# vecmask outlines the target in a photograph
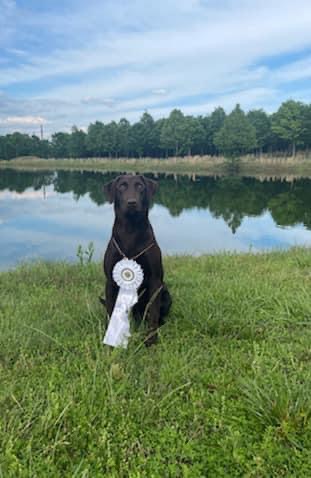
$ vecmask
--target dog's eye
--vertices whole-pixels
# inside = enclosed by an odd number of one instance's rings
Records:
[[[126,183],[122,183],[119,185],[119,189],[122,191],[126,190],[127,188],[127,184]]]
[[[144,186],[140,183],[138,183],[135,185],[137,190],[142,191],[144,188]]]

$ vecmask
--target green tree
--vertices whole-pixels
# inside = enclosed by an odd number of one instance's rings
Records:
[[[70,134],[61,132],[57,132],[52,135],[52,144],[51,142],[52,152],[53,156],[57,158],[65,158],[70,156]]]
[[[161,146],[169,152],[173,152],[175,156],[179,155],[182,149],[185,129],[185,119],[183,114],[179,109],[174,109],[164,123],[161,131],[160,140]]]
[[[18,132],[14,132],[14,133],[6,135],[5,140],[3,143],[3,152],[6,159],[11,159],[20,156],[26,156],[34,154],[34,141],[29,135]]]
[[[86,134],[83,130],[79,129],[75,126],[72,127],[72,132],[70,136],[70,140],[69,147],[70,156],[74,158],[82,158],[87,156],[86,143]]]
[[[142,157],[144,152],[143,141],[143,137],[144,131],[142,123],[140,122],[141,121],[134,123],[130,129],[130,136],[129,140],[130,146],[130,150],[133,156],[137,156],[140,158]]]
[[[145,156],[152,156],[153,153],[156,147],[156,137],[155,122],[152,116],[148,112],[144,112],[140,120],[142,137],[141,138],[142,142],[143,154]]]
[[[51,155],[51,144],[48,139],[43,139],[41,140],[40,141],[39,148],[39,152],[38,156],[42,157],[43,158],[49,158]]]
[[[253,127],[245,114],[238,104],[237,104],[235,108],[225,119],[223,126],[214,137],[214,142],[218,150],[226,157],[232,160],[239,158],[239,156],[248,152],[256,146],[256,132],[254,126]]]
[[[302,138],[304,145],[307,149],[311,149],[311,104],[307,105],[305,105],[304,110],[304,119],[303,119],[305,127],[305,130],[302,136]]]
[[[138,155],[139,157],[146,156],[153,156],[158,147],[159,143],[159,135],[156,124],[152,116],[148,112],[144,112],[144,113],[138,122],[133,125],[131,129],[130,140],[131,150],[134,155]]]
[[[248,112],[247,117],[249,121],[256,130],[256,146],[259,150],[259,154],[261,155],[263,150],[268,144],[271,134],[271,122],[269,116],[261,109],[256,110],[252,110]]]
[[[106,154],[110,157],[109,158],[113,156],[117,157],[118,155],[119,150],[118,139],[118,126],[116,122],[112,121],[104,126],[104,135],[103,139],[104,141]]]
[[[117,141],[119,149],[119,154],[124,157],[128,157],[129,153],[130,143],[130,130],[131,126],[128,120],[124,118],[123,118],[119,121],[117,131]]]
[[[5,135],[7,136],[1,136],[0,139],[0,159],[7,160],[14,158],[15,154],[15,149],[11,143],[10,140],[10,135]]]
[[[190,155],[192,154],[193,150],[200,151],[202,143],[204,136],[204,128],[202,124],[200,119],[192,116],[185,116],[184,121],[183,130],[184,130],[182,142],[183,153]]]
[[[292,100],[288,100],[281,105],[276,114],[273,115],[272,122],[272,131],[281,138],[287,141],[291,144],[292,156],[296,156],[296,149],[298,144],[303,144],[303,138],[306,132],[306,128],[304,123],[306,110],[306,107],[303,103]]]
[[[96,123],[91,123],[88,128],[87,136],[86,141],[86,145],[87,149],[93,157],[99,157],[104,155],[105,150],[106,146],[105,141],[105,124],[99,121],[94,122]]]
[[[161,118],[155,121],[154,130],[154,134],[155,146],[153,155],[156,157],[165,157],[165,149],[162,147],[161,142],[161,132],[164,124],[166,120],[163,118]]]
[[[226,113],[222,107],[217,107],[212,113],[206,120],[207,145],[208,149],[208,154],[215,155],[219,153],[219,150],[218,150],[214,140],[215,135],[218,133],[223,126],[226,117]]]

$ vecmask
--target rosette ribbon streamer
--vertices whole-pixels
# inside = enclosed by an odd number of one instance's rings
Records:
[[[116,301],[109,323],[103,342],[105,344],[114,347],[120,346],[126,348],[127,346],[130,335],[129,313],[131,309],[138,301],[138,296],[137,291],[143,280],[143,272],[141,267],[135,260],[125,258],[115,264],[112,274],[114,280],[119,287],[119,291]]]

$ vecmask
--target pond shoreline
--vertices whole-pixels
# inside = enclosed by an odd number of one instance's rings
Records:
[[[209,176],[235,174],[240,176],[267,177],[311,177],[311,158],[307,159],[303,157],[295,158],[274,158],[268,157],[256,158],[247,156],[240,159],[238,170],[231,171],[227,161],[223,158],[200,157],[157,159],[148,158],[138,159],[117,159],[111,160],[104,158],[76,159],[46,159],[34,158],[30,159],[26,157],[8,161],[0,160],[0,168],[5,168],[23,170],[82,170],[124,172],[159,173],[176,174],[196,174]]]

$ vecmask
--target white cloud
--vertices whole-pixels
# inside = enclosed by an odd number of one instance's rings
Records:
[[[123,116],[137,119],[146,108],[158,115],[177,107],[189,113],[207,113],[220,103],[227,108],[234,107],[233,100],[246,108],[268,105],[269,110],[277,107],[283,97],[283,84],[311,77],[311,61],[310,57],[273,69],[265,64],[265,58],[277,56],[304,50],[311,46],[311,4],[309,0],[272,0],[268,2],[261,0],[211,0],[207,2],[196,0],[160,0],[156,3],[134,0],[130,2],[90,0],[87,4],[78,0],[74,9],[48,15],[41,13],[20,15],[18,23],[34,30],[34,34],[41,28],[51,32],[53,40],[62,39],[61,49],[58,42],[49,41],[46,54],[36,53],[14,66],[2,67],[0,73],[0,86],[11,92],[18,85],[31,85],[34,81],[39,83],[39,93],[28,94],[28,101],[21,99],[11,102],[7,116],[38,115],[52,121],[51,128],[67,128],[82,121],[85,125],[88,121],[118,119]],[[11,50],[24,52],[20,45],[12,43]]]
[[[163,88],[159,88],[157,89],[153,89],[152,92],[153,94],[163,96],[161,95],[166,95],[168,93],[167,89]]]
[[[104,105],[108,107],[112,107],[115,104],[116,100],[112,98],[103,98],[97,97],[87,96],[83,98],[82,97],[81,103],[85,104],[94,105]]]
[[[11,116],[13,117],[8,117],[4,119],[0,120],[0,125],[13,126],[28,126],[44,124],[48,121],[42,117],[38,116]]]
[[[21,49],[15,48],[6,48],[6,52],[10,54],[12,54],[16,56],[22,57],[26,57],[27,56],[27,52]]]
[[[138,71],[145,66],[152,67],[149,77],[162,64],[168,62],[173,69],[177,63],[181,64],[184,70],[196,60],[196,75],[200,75],[200,68],[207,64],[212,77],[214,70],[230,73],[232,69],[258,60],[261,56],[279,54],[309,45],[311,41],[311,4],[305,0],[298,0],[294,3],[288,0],[282,2],[276,0],[267,4],[261,1],[253,2],[247,1],[235,3],[236,7],[232,10],[226,6],[218,9],[216,16],[214,9],[204,8],[197,9],[201,16],[190,18],[187,24],[180,24],[171,17],[171,24],[161,28],[135,32],[117,31],[104,35],[99,33],[85,42],[85,48],[57,50],[47,57],[33,57],[29,63],[19,68],[3,69],[0,74],[0,84],[5,85],[23,81],[29,81],[51,76],[86,72],[101,68],[127,68],[134,65]],[[142,6],[144,18],[150,20],[148,8]],[[181,73],[179,68],[175,76]],[[154,20],[157,26],[157,16]]]

